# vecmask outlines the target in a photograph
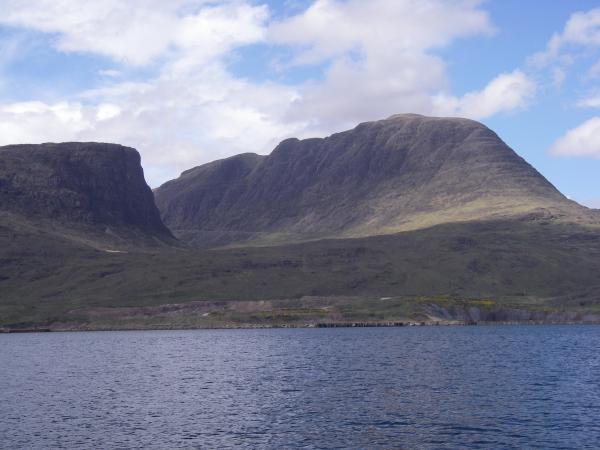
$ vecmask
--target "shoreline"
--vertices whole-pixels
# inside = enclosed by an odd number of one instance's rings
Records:
[[[9,333],[74,331],[228,329],[307,328],[356,328],[434,326],[511,325],[576,324],[600,324],[600,311],[592,309],[559,308],[548,303],[532,299],[451,298],[441,297],[305,297],[295,299],[258,300],[252,301],[230,300],[199,300],[182,303],[165,303],[157,305],[79,308],[72,309],[53,317],[48,313],[18,321],[6,321],[0,325],[0,332]]]
[[[217,326],[191,327],[97,327],[99,328],[81,326],[52,328],[47,326],[38,328],[0,328],[0,334],[50,333],[79,332],[141,331],[181,331],[204,330],[240,330],[273,329],[318,329],[341,328],[383,328],[442,327],[499,326],[542,326],[547,325],[559,326],[600,325],[600,321],[497,321],[463,322],[436,321],[432,322],[416,322],[409,321],[405,322],[351,322],[300,324],[236,324]]]

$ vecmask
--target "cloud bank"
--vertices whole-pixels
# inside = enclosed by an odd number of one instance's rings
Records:
[[[403,112],[463,116],[479,119],[525,107],[535,93],[535,83],[521,70],[500,74],[478,90],[459,95],[449,93],[445,62],[436,51],[461,39],[494,34],[494,26],[478,0],[347,0],[315,0],[307,9],[276,19],[268,7],[251,1],[171,0],[92,1],[88,0],[0,0],[0,25],[43,34],[55,51],[70,55],[94,55],[106,61],[101,83],[71,92],[54,102],[35,98],[0,102],[0,144],[75,140],[119,142],[141,151],[150,184],[157,185],[189,167],[240,152],[269,152],[282,138],[330,134],[365,120],[372,120]],[[287,74],[305,68],[311,75],[295,83],[281,83],[276,72],[259,82],[237,74],[231,62],[244,57],[244,48],[269,48],[277,57],[279,69]],[[144,77],[127,77],[132,70],[142,71]],[[254,61],[258,65],[269,66],[269,61]]]

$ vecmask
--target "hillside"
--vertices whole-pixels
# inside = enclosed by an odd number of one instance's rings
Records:
[[[583,227],[528,220],[518,221],[510,220],[446,224],[392,235],[351,239],[336,239],[281,246],[207,250],[162,248],[154,252],[135,251],[112,253],[72,246],[56,241],[40,241],[35,249],[17,249],[5,258],[0,268],[0,328],[36,325],[87,329],[226,326],[299,324],[327,322],[395,320],[438,320],[442,317],[459,318],[463,307],[469,313],[486,314],[493,320],[528,320],[581,321],[585,316],[600,322],[600,232]]]
[[[154,202],[152,192],[145,182],[139,154],[136,150],[118,145],[94,143],[64,143],[60,144],[18,145],[0,147],[0,224],[5,230],[16,229],[21,233],[26,229],[37,230],[37,234],[53,235],[60,239],[86,242],[94,246],[102,246],[107,243],[121,245],[155,244],[172,240],[172,235],[162,222]]]
[[[288,139],[279,144],[269,156],[243,154],[194,168],[155,190],[156,202],[165,223],[181,239],[202,246],[249,242],[271,244],[329,238],[363,237],[423,228],[442,223],[516,217],[528,214],[578,222],[589,219],[589,212],[563,196],[540,174],[512,150],[492,131],[476,121],[454,118],[435,118],[408,114],[393,116],[385,120],[360,124],[354,129],[322,139]]]
[[[403,114],[322,139],[286,140],[269,156],[246,154],[194,168],[155,191],[163,217],[192,246],[176,241],[161,220],[135,150],[112,144],[76,143],[0,147],[0,329],[38,327],[64,329],[165,328],[294,325],[383,321],[445,323],[484,321],[600,322],[600,214],[568,200],[485,126],[465,119],[440,119]],[[206,249],[224,244],[236,245]]]

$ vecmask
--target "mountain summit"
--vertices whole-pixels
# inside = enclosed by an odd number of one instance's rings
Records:
[[[568,200],[538,172],[511,149],[492,131],[480,123],[462,118],[440,118],[403,113],[380,121],[363,123],[351,130],[323,138],[283,140],[268,156],[242,154],[184,171],[179,178],[166,183],[154,192],[164,222],[180,238],[204,246],[247,241],[266,243],[290,242],[333,237],[359,237],[392,233],[421,228],[443,223],[521,216],[533,213],[547,217],[585,214],[585,209]]]

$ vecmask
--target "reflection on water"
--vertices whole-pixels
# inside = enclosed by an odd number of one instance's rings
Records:
[[[10,448],[300,448],[600,448],[600,326],[501,326],[497,327],[428,327],[406,328],[179,331],[20,334],[0,335],[0,448]]]

